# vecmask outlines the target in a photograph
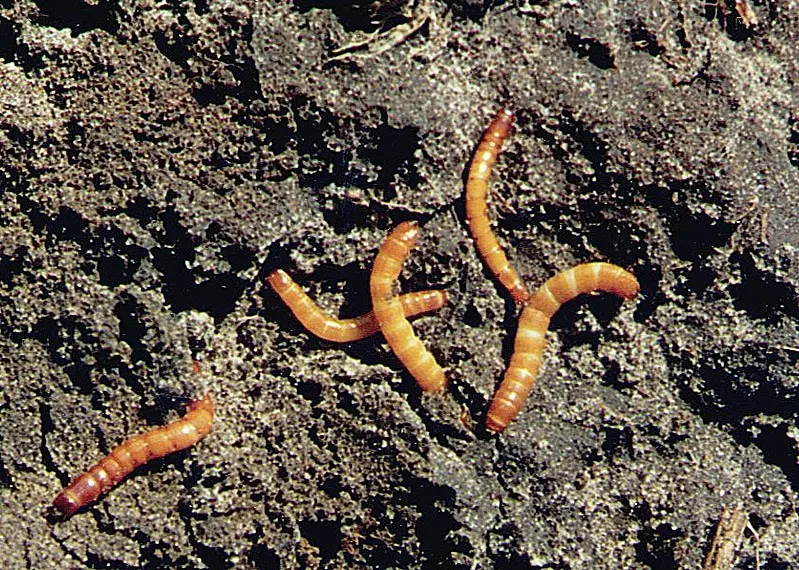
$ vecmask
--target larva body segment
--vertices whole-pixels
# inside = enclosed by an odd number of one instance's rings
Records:
[[[545,336],[550,320],[545,314],[527,304],[521,313],[514,345],[514,351],[502,381],[492,401],[487,415],[486,424],[487,429],[494,432],[502,432],[511,420],[519,413],[533,386],[540,366],[545,344]]]
[[[207,435],[211,430],[214,413],[213,402],[208,394],[203,399],[193,402],[183,417],[165,426],[159,427],[123,442],[86,472],[75,479],[54,498],[53,505],[67,518],[83,507],[93,502],[102,494],[117,484],[137,467],[149,461],[189,447]]]
[[[640,289],[636,277],[624,269],[613,264],[601,262],[592,262],[578,265],[570,269],[560,272],[545,282],[528,300],[528,305],[539,310],[550,319],[562,304],[582,294],[597,291],[602,291],[615,294],[626,299],[632,299],[636,297]]]
[[[514,345],[514,352],[499,388],[492,401],[487,415],[486,424],[487,430],[501,433],[520,411],[533,387],[545,346],[545,335],[551,318],[562,304],[584,293],[603,291],[613,293],[627,299],[632,299],[639,293],[639,285],[634,275],[613,264],[597,262],[582,264],[559,273],[547,281],[530,297],[521,314]]]
[[[484,262],[494,276],[509,292],[516,302],[523,303],[530,294],[519,275],[509,262],[490,226],[486,204],[490,172],[505,139],[508,135],[514,121],[514,114],[506,109],[501,109],[484,132],[473,157],[466,182],[466,217],[469,228],[478,251]]]
[[[285,271],[276,270],[267,277],[268,282],[306,329],[316,336],[328,341],[341,343],[352,342],[365,338],[379,331],[379,325],[372,311],[358,317],[347,319],[337,319],[324,312]],[[446,291],[430,290],[405,294],[399,297],[405,317],[409,317],[439,309],[447,303],[448,297]]]
[[[405,260],[416,241],[419,229],[415,222],[403,222],[394,229],[381,246],[375,259],[370,279],[370,289],[374,315],[385,338],[394,353],[412,375],[423,390],[430,391],[440,391],[446,386],[446,379],[443,370],[423,344],[415,335],[411,326],[407,320],[400,299],[393,295],[392,288],[400,273]]]

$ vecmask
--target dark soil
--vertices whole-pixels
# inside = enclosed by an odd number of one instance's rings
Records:
[[[747,2],[468,0],[288,1],[0,0],[0,539],[2,568],[454,568],[663,569],[700,567],[723,509],[740,509],[749,516],[732,568],[773,570],[799,567],[799,208],[799,13],[789,0],[749,0],[756,23],[735,10]],[[600,260],[624,266],[639,276],[643,295],[633,303],[602,294],[571,302],[553,320],[543,371],[524,411],[500,437],[489,437],[480,426],[510,354],[519,311],[482,266],[464,224],[462,177],[480,133],[501,105],[513,107],[519,119],[492,177],[491,217],[511,260],[532,287],[575,263]],[[441,395],[423,395],[379,337],[339,347],[308,335],[262,279],[281,266],[332,313],[350,317],[369,309],[368,280],[373,255],[391,227],[409,218],[423,223],[422,237],[401,278],[402,291],[443,288],[451,293],[448,307],[415,321],[415,330],[448,371],[450,388]],[[210,392],[219,410],[212,434],[191,449],[152,462],[68,521],[58,521],[48,506],[59,489],[124,439],[179,417],[187,401]]]

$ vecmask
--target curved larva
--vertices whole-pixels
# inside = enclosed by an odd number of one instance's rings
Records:
[[[466,219],[475,244],[482,259],[493,275],[509,292],[516,302],[523,303],[528,298],[529,293],[518,273],[511,265],[491,229],[487,213],[487,203],[488,181],[492,167],[502,146],[504,139],[508,136],[514,120],[514,114],[506,109],[501,109],[484,132],[473,157],[466,182]]]
[[[544,283],[529,299],[521,314],[512,357],[500,386],[495,395],[488,412],[486,422],[487,429],[494,432],[502,432],[521,409],[532,388],[540,366],[545,344],[545,335],[551,318],[561,305],[581,294],[596,291],[609,292],[631,300],[639,293],[639,285],[634,275],[613,264],[597,262],[582,264],[559,273]]]
[[[370,279],[370,289],[374,315],[385,338],[391,349],[412,375],[423,390],[438,391],[445,387],[446,379],[442,368],[415,335],[411,326],[406,318],[400,299],[393,295],[392,288],[401,271],[403,264],[416,241],[419,229],[415,222],[403,222],[394,229],[381,246],[375,259]]]
[[[267,277],[268,282],[304,327],[313,334],[327,341],[343,343],[363,339],[379,331],[379,325],[372,311],[358,317],[347,319],[338,319],[324,312],[284,270],[276,270]],[[399,299],[405,316],[409,317],[439,309],[446,304],[448,297],[446,291],[428,290],[401,295]]]
[[[118,483],[136,468],[149,461],[189,447],[207,435],[211,430],[214,412],[213,404],[208,394],[203,399],[193,402],[183,417],[165,426],[159,427],[130,439],[113,449],[111,453],[73,481],[55,497],[53,504],[66,518],[81,508],[93,502],[102,494]]]

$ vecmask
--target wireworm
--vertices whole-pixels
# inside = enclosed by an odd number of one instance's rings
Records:
[[[517,272],[510,264],[496,237],[491,229],[487,213],[487,204],[488,180],[493,166],[501,149],[504,140],[508,135],[514,121],[514,114],[506,109],[501,109],[484,132],[475,152],[470,167],[466,184],[466,219],[475,244],[482,259],[493,275],[509,292],[516,302],[523,304],[530,294]]]
[[[562,304],[584,293],[604,291],[629,299],[635,298],[640,290],[635,276],[618,266],[609,263],[595,262],[582,264],[559,273],[544,283],[529,299],[521,314],[514,345],[514,351],[503,379],[491,403],[486,420],[487,430],[501,433],[520,411],[533,387],[540,366],[545,344],[545,335],[551,318]]]
[[[400,299],[393,295],[392,288],[400,273],[404,263],[418,236],[419,226],[413,222],[403,222],[392,231],[381,246],[375,259],[370,279],[370,289],[374,315],[389,346],[398,358],[408,370],[423,390],[430,391],[440,391],[446,386],[446,379],[443,370],[423,344],[416,336],[406,317]]]
[[[137,467],[152,460],[189,447],[204,437],[211,431],[214,409],[211,397],[207,395],[202,399],[190,404],[188,412],[180,419],[127,440],[113,449],[111,453],[73,481],[54,498],[53,505],[66,517],[70,516],[83,507],[93,502],[102,494],[117,484]]]
[[[340,319],[333,317],[323,311],[285,271],[277,269],[267,277],[267,281],[305,328],[316,336],[328,341],[342,343],[351,342],[365,338],[381,330],[372,310],[356,318]],[[446,304],[448,297],[446,291],[428,290],[401,295],[399,299],[405,316],[409,317],[439,309]]]

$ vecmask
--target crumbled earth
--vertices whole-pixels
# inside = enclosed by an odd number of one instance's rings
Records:
[[[456,0],[290,1],[0,0],[0,535],[2,568],[671,568],[700,568],[722,512],[745,514],[746,530],[728,539],[734,556],[723,567],[776,570],[799,567],[799,303],[799,234],[799,10],[793,0],[643,1]],[[513,107],[519,119],[492,177],[490,216],[511,260],[532,287],[575,263],[600,260],[624,266],[639,276],[643,294],[633,303],[598,294],[565,305],[552,322],[543,370],[523,412],[500,437],[488,436],[482,427],[487,406],[511,354],[518,309],[482,266],[463,222],[463,174],[481,131],[501,105]],[[389,229],[408,218],[422,222],[422,236],[399,281],[403,292],[438,287],[451,293],[448,307],[415,321],[415,330],[447,370],[451,385],[443,395],[422,394],[379,337],[340,347],[309,335],[262,280],[273,268],[284,268],[333,315],[352,316],[367,311],[370,262]],[[123,439],[179,417],[187,401],[211,393],[218,411],[212,434],[191,449],[151,462],[73,518],[59,521],[49,506],[57,491]]]

